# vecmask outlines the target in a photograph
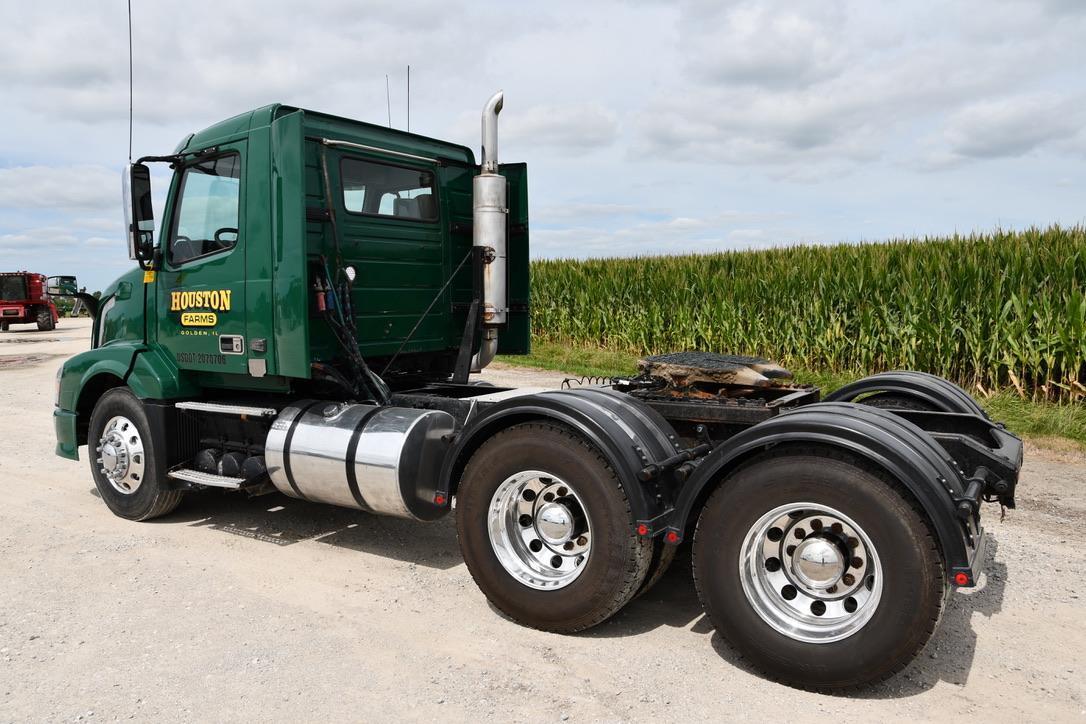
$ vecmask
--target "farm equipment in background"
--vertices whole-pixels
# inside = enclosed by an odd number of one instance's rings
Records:
[[[958,388],[941,378],[909,372],[874,375],[820,400],[818,388],[794,383],[786,369],[762,358],[688,352],[645,359],[637,376],[549,391],[484,386],[469,378],[499,354],[529,353],[528,186],[525,165],[497,163],[498,92],[484,106],[482,159],[465,146],[279,104],[260,108],[191,134],[169,155],[144,157],[129,167],[124,204],[130,256],[139,265],[103,291],[88,350],[68,360],[59,371],[55,418],[58,454],[74,460],[85,444],[100,498],[117,516],[140,521],[168,514],[189,492],[216,489],[256,495],[277,491],[290,497],[426,522],[455,512],[460,548],[472,577],[497,609],[525,625],[561,634],[600,624],[660,580],[680,545],[691,540],[698,593],[713,625],[759,669],[788,684],[815,689],[845,689],[881,680],[906,666],[930,638],[953,588],[975,586],[985,561],[981,509],[985,500],[1013,508],[1023,445]],[[156,242],[148,162],[173,168],[162,233]],[[55,290],[71,294],[74,279]]]
[[[0,331],[8,331],[10,324],[24,324],[35,323],[40,331],[54,330],[58,319],[57,309],[47,290],[46,276],[40,274],[21,271],[15,272],[0,273]]]
[[[72,317],[80,316],[81,311],[85,310],[92,319],[97,315],[98,298],[78,287],[77,276],[53,276],[47,278],[47,288],[51,296],[73,298],[75,301],[68,315]]]

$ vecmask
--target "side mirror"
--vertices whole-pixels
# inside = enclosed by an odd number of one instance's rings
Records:
[[[128,165],[122,178],[126,232],[130,259],[142,262],[152,260],[154,256],[153,236],[154,226],[150,172],[147,165],[140,163]]]
[[[79,290],[76,276],[53,276],[46,279],[46,291],[50,296],[67,297],[73,297],[81,301],[91,318],[97,318],[99,301],[95,296]]]
[[[52,296],[73,296],[79,293],[76,276],[53,276],[46,279],[47,293]]]

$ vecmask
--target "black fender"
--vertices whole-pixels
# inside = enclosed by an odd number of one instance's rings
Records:
[[[691,517],[716,485],[747,459],[775,445],[794,443],[809,443],[833,447],[875,464],[902,484],[915,498],[930,521],[952,577],[959,572],[966,572],[971,586],[973,579],[972,565],[980,543],[978,530],[973,530],[956,515],[956,500],[962,496],[966,485],[960,472],[947,453],[931,436],[915,425],[887,411],[854,403],[831,402],[808,405],[753,426],[732,437],[701,461],[678,496],[668,527],[668,542],[680,540]]]
[[[545,420],[565,425],[583,436],[601,452],[615,471],[627,497],[636,522],[641,523],[660,514],[660,506],[651,490],[637,479],[637,473],[644,467],[673,455],[679,450],[678,437],[671,425],[657,412],[637,399],[609,389],[591,388],[550,391],[511,398],[488,408],[464,427],[446,456],[438,485],[437,494],[447,501],[455,492],[468,459],[488,439],[501,430],[519,423],[534,420]]]
[[[827,395],[823,399],[827,402],[853,402],[861,395],[883,392],[888,392],[914,398],[926,404],[934,411],[980,415],[987,420],[988,416],[981,406],[961,388],[945,379],[931,374],[908,371],[896,371],[872,375],[850,383]]]

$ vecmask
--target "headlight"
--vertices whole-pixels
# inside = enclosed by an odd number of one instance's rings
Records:
[[[63,363],[57,370],[55,386],[55,398],[54,403],[55,407],[60,407],[60,401],[61,381],[64,369]]]

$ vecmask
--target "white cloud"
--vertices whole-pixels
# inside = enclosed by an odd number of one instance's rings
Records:
[[[0,209],[56,208],[71,209],[101,209],[107,207],[119,207],[121,180],[120,172],[100,166],[72,166],[68,167],[23,166],[0,169]]]
[[[718,16],[699,3],[685,4],[682,25],[688,79],[654,97],[639,115],[640,152],[686,161],[715,161],[776,166],[775,176],[805,180],[812,164],[840,166],[899,156],[912,142],[913,129],[964,113],[955,123],[974,121],[964,109],[1007,93],[1007,87],[1037,85],[1047,76],[1057,76],[1086,60],[1074,36],[1081,22],[1055,27],[1030,7],[1011,4],[1002,14],[989,13],[978,23],[968,4],[946,9],[933,28],[923,24],[937,19],[923,9],[900,19],[901,10],[882,6],[876,14],[869,3],[837,2],[803,6],[803,15],[790,3],[737,2],[718,6]],[[991,130],[994,144],[1029,145],[1036,129],[1022,122],[1029,110]],[[962,157],[986,157],[983,146],[963,144]],[[1070,104],[1067,91],[1050,94],[1049,106]],[[1053,56],[1053,42],[1068,42],[1066,57]],[[1008,44],[1006,33],[1013,29],[1019,40]],[[962,23],[961,34],[953,35],[953,21]],[[1055,131],[1049,118],[1040,123]]]
[[[969,158],[992,158],[1021,155],[1049,143],[1074,137],[1082,129],[1086,114],[1083,108],[1084,98],[1069,98],[1049,93],[982,101],[963,108],[950,116],[943,133],[952,154]]]
[[[567,105],[540,105],[520,110],[504,119],[503,129],[512,143],[529,144],[551,147],[559,147],[574,151],[587,151],[610,145],[617,139],[618,125],[615,114],[599,103]]]
[[[84,244],[88,247],[110,249],[121,252],[127,253],[126,244],[122,237],[119,235],[115,237],[92,237],[85,239]]]
[[[838,75],[843,67],[848,46],[840,42],[845,16],[836,3],[830,2],[805,5],[765,1],[756,3],[720,4],[717,15],[703,7],[685,17],[688,66],[692,73],[712,81],[766,87],[801,87]]]
[[[628,204],[606,203],[568,203],[570,204],[547,206],[535,209],[533,215],[536,222],[549,223],[567,222],[571,220],[597,220],[659,215],[663,213],[661,209]]]
[[[78,243],[78,238],[67,229],[55,227],[42,227],[14,233],[0,234],[0,249],[7,253],[39,254],[53,249],[70,248]]]
[[[537,255],[545,258],[631,256],[672,253],[706,252],[759,247],[773,240],[818,240],[811,234],[799,231],[787,213],[748,213],[725,211],[702,217],[671,217],[659,220],[634,222],[612,228],[586,225],[560,229],[543,229],[533,231],[533,243]],[[746,225],[765,222],[765,227],[754,228]]]

